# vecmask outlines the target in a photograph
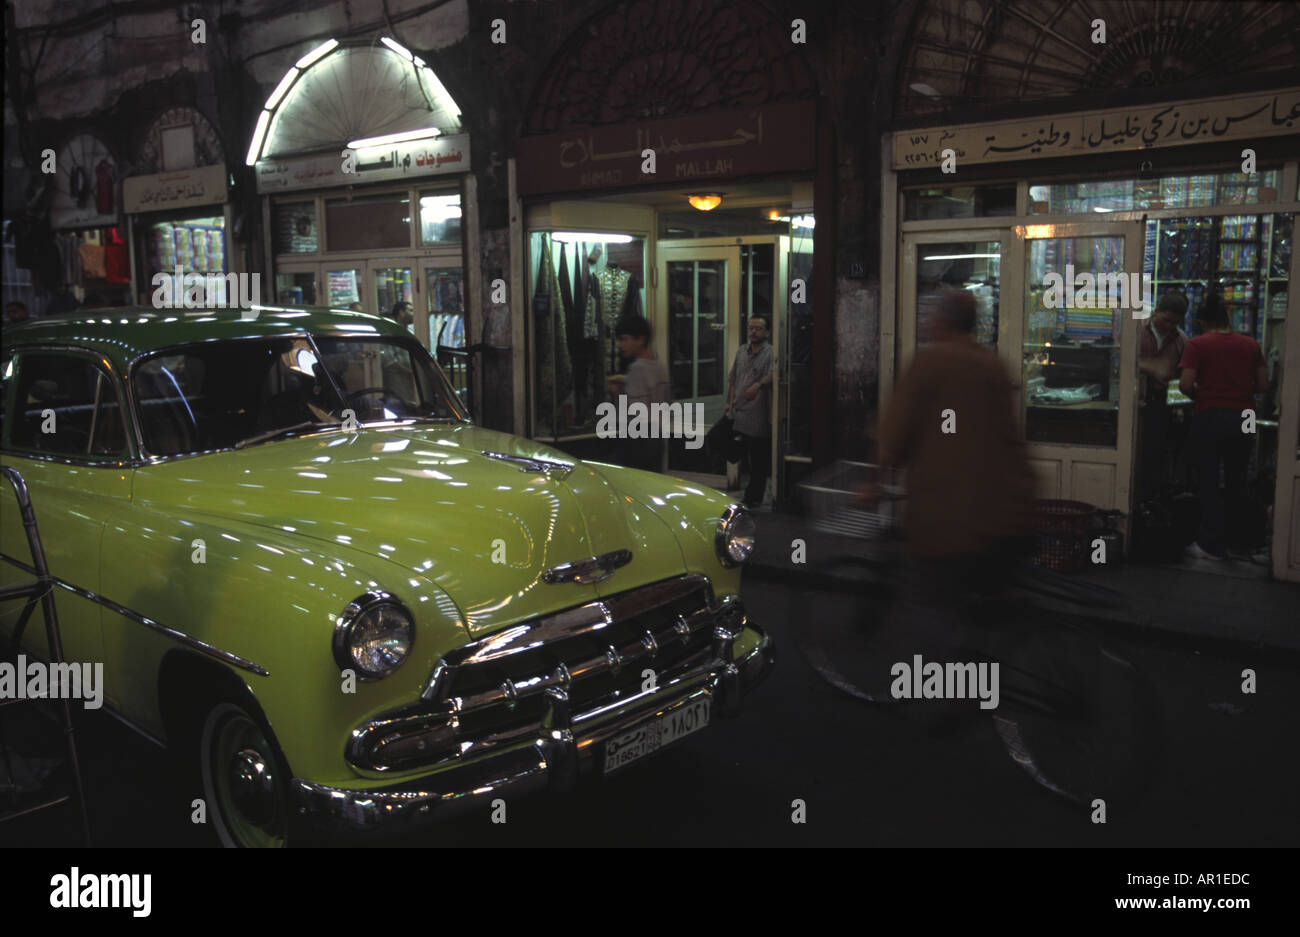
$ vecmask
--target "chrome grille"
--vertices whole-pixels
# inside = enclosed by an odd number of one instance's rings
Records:
[[[717,608],[711,608],[709,584],[702,576],[636,589],[529,624],[507,629],[462,648],[445,658],[425,698],[446,703],[457,716],[461,738],[540,724],[550,707],[546,691],[555,687],[567,693],[570,711],[577,713],[642,692],[643,669],[653,669],[659,682],[668,674],[713,659]]]
[[[586,605],[506,628],[453,651],[437,663],[417,703],[374,719],[353,731],[345,755],[358,769],[380,773],[475,757],[521,740],[547,738],[572,747],[572,730],[621,706],[722,667],[731,674],[732,641],[745,628],[745,611],[737,595],[715,601],[707,577],[686,576],[633,589]],[[644,692],[642,673],[647,667],[655,672],[655,690]]]

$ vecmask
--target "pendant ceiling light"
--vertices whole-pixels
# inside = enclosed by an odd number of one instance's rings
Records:
[[[722,201],[722,194],[713,193],[711,194],[697,194],[688,196],[688,200],[691,205],[698,210],[703,211],[709,211],[719,206]]]

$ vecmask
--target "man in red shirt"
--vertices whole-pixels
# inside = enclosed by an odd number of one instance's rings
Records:
[[[1243,411],[1255,411],[1254,395],[1267,389],[1267,373],[1260,346],[1253,338],[1231,332],[1226,308],[1217,292],[1207,295],[1197,316],[1204,332],[1189,341],[1181,359],[1180,390],[1195,400],[1189,446],[1201,502],[1201,521],[1196,540],[1187,550],[1193,557],[1223,559],[1228,546],[1248,554],[1251,544],[1226,541],[1227,537],[1226,516],[1238,520],[1244,515],[1247,471],[1253,436],[1243,430],[1247,417]],[[1219,494],[1219,464],[1223,465],[1225,494]]]

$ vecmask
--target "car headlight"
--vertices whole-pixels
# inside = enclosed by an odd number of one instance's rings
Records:
[[[721,517],[715,537],[715,550],[722,565],[729,568],[738,566],[746,561],[753,552],[756,541],[756,524],[752,516],[742,506],[733,504],[726,509]]]
[[[340,669],[352,669],[364,679],[380,679],[393,673],[408,656],[414,640],[414,626],[412,616],[399,601],[387,593],[371,592],[351,602],[337,619],[333,639],[333,653]]]

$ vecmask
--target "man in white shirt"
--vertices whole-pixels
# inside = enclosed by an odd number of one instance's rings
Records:
[[[750,318],[748,326],[749,343],[738,349],[728,380],[727,406],[724,412],[732,415],[734,432],[743,436],[751,467],[751,474],[743,499],[746,506],[755,507],[762,504],[770,471],[771,430],[770,425],[770,390],[773,377],[773,348],[768,342],[768,327],[766,318],[757,315]]]

